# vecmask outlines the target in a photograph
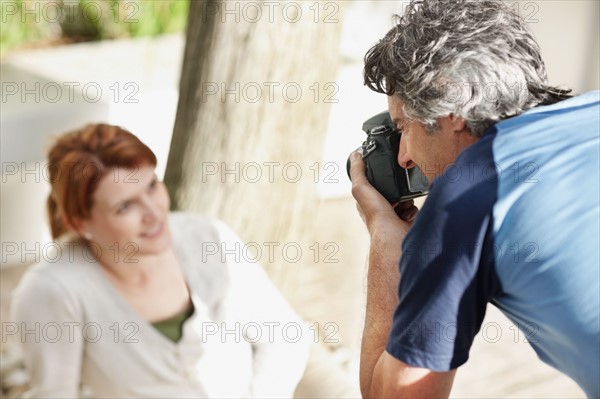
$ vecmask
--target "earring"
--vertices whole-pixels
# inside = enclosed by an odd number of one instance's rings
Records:
[[[92,234],[88,232],[85,232],[84,234],[84,238],[89,241],[90,240],[92,239]]]

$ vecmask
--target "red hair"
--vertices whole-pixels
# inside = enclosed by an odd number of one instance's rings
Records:
[[[134,135],[118,126],[103,124],[90,124],[78,130],[66,133],[58,137],[52,146],[48,154],[48,167],[51,186],[51,193],[48,198],[47,206],[52,238],[56,239],[68,231],[67,224],[71,225],[75,218],[86,219],[90,216],[93,203],[93,195],[101,179],[114,168],[135,168],[144,165],[156,166],[156,155]]]

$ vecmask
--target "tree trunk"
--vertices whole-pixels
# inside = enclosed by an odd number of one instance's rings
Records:
[[[261,264],[296,308],[301,308],[302,297],[297,280],[310,278],[300,275],[335,256],[335,243],[315,242],[313,235],[320,202],[316,183],[325,179],[345,178],[345,170],[338,170],[336,165],[322,166],[321,157],[331,103],[337,101],[336,73],[339,62],[339,41],[342,17],[340,4],[333,2],[287,2],[191,1],[177,115],[165,176],[174,209],[198,212],[224,220],[248,245],[230,256],[241,256]]]

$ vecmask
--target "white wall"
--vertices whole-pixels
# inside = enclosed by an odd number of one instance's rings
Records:
[[[557,0],[511,2],[527,21],[542,49],[542,56],[546,63],[550,83],[567,86],[579,93],[600,88],[599,80],[600,58],[600,3],[596,0]]]

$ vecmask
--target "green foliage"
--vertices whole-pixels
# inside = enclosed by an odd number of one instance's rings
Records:
[[[21,47],[39,46],[86,41],[157,35],[184,31],[186,25],[190,0],[72,0],[50,1],[24,0],[0,0],[1,23],[0,36],[0,54],[4,56],[9,50]]]

